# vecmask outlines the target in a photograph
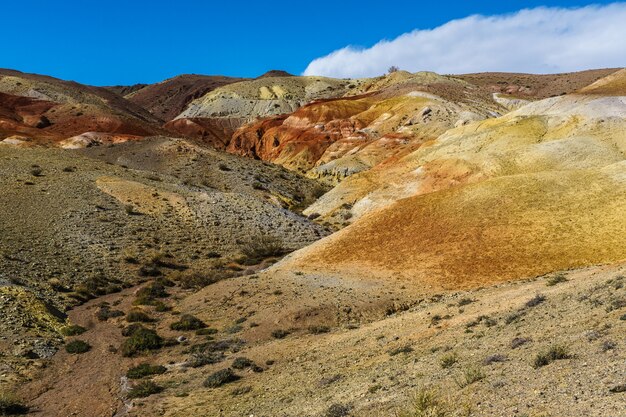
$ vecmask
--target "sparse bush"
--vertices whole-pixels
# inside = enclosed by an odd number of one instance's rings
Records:
[[[246,259],[247,263],[257,262],[266,258],[284,255],[286,251],[281,240],[275,237],[267,235],[259,235],[252,238],[249,242],[242,246],[241,250]]]
[[[130,379],[140,379],[149,376],[163,374],[168,370],[164,366],[160,365],[152,365],[145,363],[132,368],[127,371],[126,376]]]
[[[148,323],[153,321],[155,320],[146,313],[140,310],[132,310],[127,313],[126,317],[126,321],[129,322],[143,322]]]
[[[243,387],[238,387],[231,390],[231,394],[232,396],[236,396],[243,395],[252,391],[252,387],[250,386],[241,386]]]
[[[30,172],[32,176],[39,177],[43,175],[43,170],[39,167],[33,167]]]
[[[185,362],[185,366],[195,368],[201,367],[206,365],[218,363],[224,360],[224,353],[220,351],[205,350],[192,353],[188,360]]]
[[[452,367],[452,366],[458,362],[458,357],[455,352],[451,352],[441,357],[440,362],[440,366],[445,369]]]
[[[503,362],[507,361],[507,357],[501,354],[494,354],[486,357],[483,362],[486,365],[490,365],[494,363]]]
[[[399,67],[394,65],[390,67],[389,67],[387,71],[388,71],[389,74],[395,73],[395,72],[399,71]]]
[[[327,410],[324,415],[324,417],[345,417],[350,415],[351,406],[340,404],[332,404]]]
[[[213,328],[204,328],[196,330],[195,334],[198,335],[212,335],[218,333],[218,330]]]
[[[462,378],[459,380],[457,380],[457,384],[461,387],[465,387],[479,381],[483,380],[487,376],[484,372],[480,367],[476,366],[467,366],[463,371]]]
[[[526,302],[525,305],[526,308],[531,308],[537,306],[542,303],[546,300],[545,296],[541,294],[537,294],[536,296]]]
[[[28,413],[29,410],[28,407],[21,403],[21,401],[13,394],[8,392],[2,391],[0,394],[0,416],[22,415]]]
[[[563,282],[567,282],[568,281],[565,275],[561,273],[547,277],[546,282],[546,286],[553,286]]]
[[[505,322],[506,324],[510,324],[516,321],[522,317],[526,313],[522,310],[518,311],[516,311],[511,313],[505,317]]]
[[[405,345],[400,347],[394,348],[388,351],[389,355],[392,356],[393,356],[397,355],[401,353],[409,353],[413,352],[414,349],[409,345]]]
[[[84,333],[87,330],[83,327],[78,325],[68,325],[70,326],[63,327],[60,331],[61,334],[65,336],[76,336]]]
[[[215,283],[223,279],[231,277],[233,273],[229,271],[220,271],[211,270],[202,272],[194,271],[190,271],[183,273],[177,274],[174,279],[178,285],[185,289],[200,289]]]
[[[330,327],[321,325],[311,325],[313,326],[309,326],[308,329],[309,333],[314,334],[321,334],[330,332]]]
[[[290,333],[289,331],[282,329],[279,329],[272,331],[271,336],[277,339],[282,339],[289,335]]]
[[[253,361],[245,357],[238,357],[236,358],[235,358],[231,366],[232,368],[241,370],[247,368],[247,367],[251,367],[255,365]]]
[[[156,331],[140,326],[134,330],[122,344],[120,348],[123,356],[130,357],[142,352],[149,350],[153,350],[160,349],[163,345],[163,340],[156,332]]]
[[[162,387],[153,382],[148,380],[149,381],[143,381],[138,384],[131,389],[128,394],[128,397],[132,399],[137,398],[144,398],[149,396],[155,394],[159,393],[163,391]]]
[[[451,415],[450,411],[450,407],[448,403],[442,399],[440,395],[437,391],[429,389],[422,389],[417,392],[414,397],[409,406],[397,413],[397,417],[446,417]]]
[[[181,316],[179,321],[171,324],[170,327],[172,330],[183,331],[188,331],[201,329],[208,327],[204,322],[192,315],[185,314]]]
[[[533,367],[537,368],[545,366],[553,362],[553,361],[567,359],[571,358],[572,356],[566,346],[557,344],[551,346],[545,351],[538,353],[533,362]]]
[[[127,215],[137,215],[142,214],[136,210],[133,204],[126,204],[124,207],[124,209]]]
[[[124,316],[123,312],[119,310],[114,310],[109,307],[110,306],[105,305],[101,307],[100,308],[96,314],[96,318],[97,317],[99,321],[106,321],[111,318],[114,318]]]
[[[224,163],[219,163],[218,168],[222,171],[227,172],[232,170]]]
[[[464,298],[460,300],[459,299],[458,306],[460,307],[468,305],[474,302],[474,300],[470,298]]]
[[[236,381],[241,378],[233,372],[231,368],[227,368],[215,372],[207,377],[203,384],[206,388],[216,388],[228,383]]]
[[[91,347],[87,342],[80,340],[73,340],[65,345],[65,349],[68,353],[73,354],[82,354],[88,352],[91,348]]]
[[[601,346],[601,351],[604,352],[615,349],[617,347],[617,343],[616,342],[609,340],[607,340],[603,342]]]
[[[517,337],[513,339],[512,340],[510,345],[511,347],[511,349],[515,349],[531,341],[531,339],[522,337]]]

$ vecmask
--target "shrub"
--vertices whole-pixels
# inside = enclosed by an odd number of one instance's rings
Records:
[[[84,333],[87,330],[83,327],[78,325],[68,325],[70,326],[63,327],[60,331],[61,334],[65,336],[76,336]]]
[[[474,302],[474,300],[470,298],[464,298],[460,300],[459,299],[458,306],[460,307],[468,305]]]
[[[522,337],[517,337],[513,339],[512,340],[510,345],[511,347],[511,349],[515,349],[531,341],[531,339]]]
[[[345,417],[350,415],[351,406],[340,404],[332,404],[327,410],[324,415],[324,417]]]
[[[483,380],[486,376],[486,375],[480,367],[476,366],[469,366],[464,369],[461,380],[457,380],[457,384],[461,387],[465,387],[479,381]]]
[[[204,350],[206,351],[202,351],[194,352],[185,363],[185,366],[195,368],[201,367],[209,364],[213,364],[218,363],[224,360],[224,352],[218,351]]]
[[[131,389],[128,394],[128,397],[132,399],[137,398],[144,398],[154,394],[160,393],[163,389],[162,387],[151,381],[142,381]]]
[[[255,365],[253,361],[245,357],[236,357],[231,366],[235,369],[239,369],[239,370],[254,366]]]
[[[127,313],[126,318],[127,322],[143,322],[147,323],[155,320],[146,313],[140,310],[131,310],[131,311]]]
[[[503,355],[499,354],[494,354],[486,357],[483,362],[486,365],[490,365],[494,363],[507,361],[507,357]]]
[[[566,346],[557,344],[551,346],[546,350],[542,352],[538,353],[533,362],[533,367],[537,368],[545,366],[553,362],[553,361],[567,359],[571,358],[572,356]]]
[[[0,416],[20,415],[25,414],[29,411],[28,407],[22,404],[16,396],[10,393],[2,391],[4,392],[0,392]]]
[[[218,168],[222,171],[224,171],[227,172],[232,170],[224,163],[220,163],[218,166]]]
[[[237,396],[242,395],[248,393],[252,391],[252,387],[250,386],[244,386],[235,388],[231,391],[231,393],[232,396]]]
[[[565,275],[560,273],[551,276],[546,279],[546,286],[553,286],[563,282],[567,282],[568,281]]]
[[[172,330],[183,331],[188,331],[201,329],[208,327],[204,322],[192,315],[185,314],[181,316],[179,321],[171,324],[170,327]]]
[[[141,324],[137,323],[134,323],[130,325],[123,328],[121,333],[123,337],[128,337],[130,336],[137,331],[144,328]]]
[[[127,371],[126,376],[130,379],[139,379],[143,378],[147,376],[157,375],[165,373],[167,370],[164,366],[160,365],[152,365],[145,363],[132,368]]]
[[[100,308],[96,314],[96,318],[97,317],[99,321],[106,321],[111,318],[115,318],[117,317],[124,316],[123,312],[119,310],[113,310],[108,306],[107,305],[100,307]]]
[[[397,413],[397,417],[446,417],[451,415],[449,404],[443,400],[438,392],[430,389],[422,389],[417,392],[409,406]]]
[[[290,333],[289,331],[281,329],[277,329],[277,330],[272,331],[271,336],[277,339],[282,339],[289,335]]]
[[[144,351],[160,349],[163,345],[163,339],[153,330],[141,327],[135,329],[122,344],[120,348],[123,356],[130,357]]]
[[[191,272],[181,273],[174,278],[178,285],[185,289],[200,289],[215,283],[223,279],[228,278],[233,275],[232,272],[208,270],[210,271],[200,272],[195,271]]]
[[[65,345],[65,349],[68,353],[73,354],[80,354],[88,352],[91,348],[91,347],[87,342],[80,340],[74,340]]]
[[[39,167],[33,167],[30,172],[32,176],[39,177],[43,175],[43,170]]]
[[[254,237],[240,249],[244,255],[245,255],[248,261],[259,261],[266,258],[284,255],[286,251],[281,240],[275,237],[266,235],[259,235]]]
[[[330,327],[326,326],[318,325],[311,325],[313,326],[309,326],[308,329],[309,333],[314,334],[321,334],[330,332]]]
[[[392,356],[399,355],[397,354],[404,353],[408,353],[413,352],[413,348],[409,345],[405,345],[400,347],[394,348],[388,351],[389,355]]]
[[[525,305],[526,308],[529,308],[537,306],[542,303],[546,300],[545,296],[541,294],[537,294],[536,296],[526,302]]]
[[[231,368],[227,368],[215,372],[207,377],[203,384],[206,388],[216,388],[228,383],[236,381],[241,378],[233,372]]]
[[[218,333],[218,330],[213,328],[204,328],[196,330],[195,334],[198,335],[212,335]]]
[[[458,362],[458,358],[456,354],[457,353],[450,353],[441,357],[440,362],[440,366],[445,369],[452,367],[452,366]]]

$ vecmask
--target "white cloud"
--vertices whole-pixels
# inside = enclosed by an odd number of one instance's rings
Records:
[[[338,77],[362,77],[382,75],[392,64],[411,72],[426,70],[447,74],[496,71],[542,73],[553,73],[595,68],[618,67],[626,66],[626,2],[601,6],[597,5],[574,9],[546,8],[525,9],[512,14],[492,16],[475,15],[452,21],[431,30],[416,30],[402,35],[392,40],[382,40],[370,48],[362,49],[349,46],[312,61],[303,74]]]

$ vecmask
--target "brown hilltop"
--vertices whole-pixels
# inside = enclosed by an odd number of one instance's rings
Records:
[[[160,119],[167,122],[173,119],[183,111],[191,101],[198,98],[219,87],[236,82],[242,81],[246,79],[221,76],[210,76],[191,74],[183,74],[158,83],[146,85],[142,87],[126,93],[124,95],[129,101],[138,105],[146,109],[151,113]]]
[[[505,94],[519,98],[534,99],[541,99],[573,92],[613,73],[619,69],[598,69],[567,73],[553,74],[533,74],[493,72],[455,75],[455,77],[461,79],[485,89],[492,93],[498,93]]]
[[[34,119],[37,130],[30,130],[17,126],[13,133],[23,134],[24,138],[34,143],[47,143],[51,140],[56,142],[89,132],[112,134],[126,137],[135,136],[147,136],[161,133],[160,121],[143,108],[104,88],[89,86],[40,75],[23,73],[18,71],[1,69],[0,74],[0,89],[2,104],[6,109],[17,106],[13,111],[20,109],[13,119],[13,122],[29,127]],[[11,134],[11,129],[5,129],[2,140]]]

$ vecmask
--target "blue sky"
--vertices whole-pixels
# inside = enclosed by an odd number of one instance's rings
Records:
[[[366,48],[384,39],[392,39],[404,33],[419,29],[429,29],[472,14],[495,15],[541,6],[577,7],[591,4],[584,1],[435,1],[426,2],[402,0],[388,1],[261,1],[253,2],[227,1],[214,4],[210,1],[142,1],[138,0],[110,1],[53,1],[6,2],[2,7],[4,43],[0,55],[0,67],[45,74],[95,85],[127,84],[158,81],[182,73],[215,74],[254,77],[270,69],[283,69],[296,74],[302,73],[313,60],[349,45]]]

